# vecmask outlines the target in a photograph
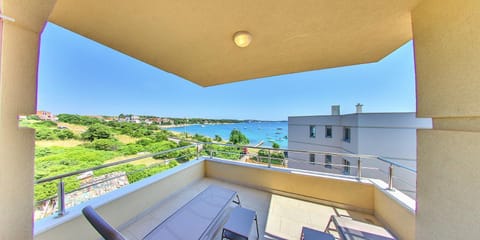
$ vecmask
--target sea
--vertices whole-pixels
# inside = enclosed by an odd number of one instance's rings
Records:
[[[258,122],[254,122],[247,122],[228,124],[219,124],[191,125],[184,127],[180,127],[168,128],[168,130],[179,132],[186,132],[191,135],[197,134],[207,136],[213,139],[217,134],[224,140],[228,141],[230,134],[233,129],[238,129],[249,139],[250,143],[249,145],[256,145],[263,141],[262,147],[271,147],[274,142],[278,143],[281,148],[288,148],[288,121],[270,121]]]

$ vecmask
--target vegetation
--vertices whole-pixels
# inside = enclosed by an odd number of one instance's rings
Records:
[[[243,152],[240,147],[230,146],[225,146],[208,144],[204,146],[202,154],[205,155],[221,158],[233,160],[239,160]]]
[[[57,114],[58,120],[58,121],[68,123],[86,126],[92,125],[97,123],[101,123],[101,120],[95,118],[84,116],[69,114],[59,114],[58,116]]]
[[[218,142],[222,142],[224,140],[220,137],[222,136],[216,135],[215,136],[214,141]]]
[[[272,148],[277,149],[281,148],[280,147],[280,145],[278,143],[274,142],[272,144]]]
[[[176,143],[168,139],[174,134],[161,128],[154,124],[108,121],[98,118],[69,114],[58,114],[59,123],[41,120],[35,116],[28,116],[26,120],[20,121],[22,126],[30,127],[36,129],[36,140],[46,143],[51,140],[58,140],[75,139],[79,142],[78,146],[61,146],[43,147],[37,146],[35,152],[35,180],[41,179],[79,170],[83,170],[104,164],[122,156],[134,156],[141,153],[155,153],[179,147],[191,145],[187,140]],[[195,148],[187,148],[180,150],[156,155],[148,161],[141,164],[135,162],[115,166],[94,171],[95,176],[116,172],[125,172],[130,183],[140,180],[195,158],[197,153]],[[240,148],[229,146],[214,146],[206,144],[202,154],[229,159],[238,160],[243,152]],[[35,185],[35,197],[37,201],[50,198],[56,195],[58,180]],[[248,140],[239,130],[233,130],[230,137],[230,142],[234,144],[249,144]],[[80,181],[75,176],[64,178],[66,192],[70,192],[80,187]],[[222,120],[188,119],[188,124],[199,123],[223,123],[240,122],[233,120]],[[196,134],[192,136],[192,140],[203,142],[212,142],[211,138]],[[172,119],[175,124],[187,123],[185,119]],[[116,139],[128,136],[131,140],[122,142]],[[219,142],[223,139],[217,135],[214,140]]]
[[[63,140],[71,138],[83,140],[83,144],[72,147],[61,147],[57,146],[49,147],[36,147],[35,158],[35,180],[41,179],[79,170],[82,170],[98,166],[121,156],[131,156],[143,152],[155,153],[191,144],[187,142],[176,143],[168,140],[172,134],[168,131],[159,129],[158,126],[152,126],[145,124],[110,122],[103,121],[96,118],[67,114],[59,114],[59,122],[69,123],[68,127],[80,125],[87,127],[80,135],[76,135],[64,126],[55,122],[38,120],[38,117],[28,117],[19,124],[36,129],[36,139],[41,141],[56,140]],[[146,164],[124,164],[95,171],[95,176],[113,172],[125,172],[130,182],[134,182],[190,160],[196,156],[196,149],[191,148],[154,156],[159,161],[152,164],[151,160]],[[35,197],[37,201],[50,198],[56,195],[58,180],[35,185]],[[80,188],[80,181],[75,176],[64,178],[66,193]],[[127,135],[133,138],[134,142],[126,144],[115,139],[117,135]],[[198,140],[205,137],[197,136]]]
[[[249,144],[250,141],[249,140],[242,132],[237,129],[235,129],[231,131],[230,135],[229,142],[233,144],[240,145]]]
[[[108,139],[112,137],[113,137],[113,135],[110,129],[106,126],[102,124],[97,123],[92,125],[91,125],[85,132],[81,134],[82,139],[90,141],[93,141],[97,139]]]
[[[264,149],[262,149],[258,151],[259,160],[255,156],[254,159],[255,160],[265,163],[268,163],[270,158],[272,164],[282,165],[285,158],[285,156],[283,152],[279,151],[270,151],[270,155],[269,152],[269,151]]]
[[[58,127],[57,123],[51,121],[47,121],[35,120],[39,117],[34,118],[30,116],[26,119],[29,121],[24,121],[20,123],[21,126],[35,128],[36,130],[36,140],[59,140],[74,139],[79,138],[73,132],[67,129]]]
[[[192,138],[197,141],[202,142],[212,142],[212,139],[209,137],[204,136],[197,134],[195,134]]]

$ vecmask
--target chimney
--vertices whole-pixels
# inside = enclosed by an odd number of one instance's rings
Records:
[[[359,103],[356,105],[356,113],[362,113],[362,109],[363,105]]]
[[[331,108],[331,115],[340,115],[340,105],[332,105]]]

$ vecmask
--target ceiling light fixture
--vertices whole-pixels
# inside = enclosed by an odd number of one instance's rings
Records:
[[[251,42],[252,40],[252,36],[249,32],[245,31],[238,31],[233,35],[233,39],[236,45],[241,48],[247,47]]]

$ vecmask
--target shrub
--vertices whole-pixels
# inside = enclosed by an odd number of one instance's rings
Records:
[[[97,150],[112,151],[116,151],[119,147],[121,144],[118,140],[114,139],[96,139],[92,142],[86,145],[87,147],[92,148]]]
[[[220,137],[222,136],[216,135],[215,135],[214,141],[220,142],[224,140]]]
[[[233,144],[247,144],[249,143],[249,139],[240,131],[237,129],[235,129],[231,131],[229,141]]]
[[[136,141],[136,144],[143,145],[141,146],[146,146],[155,142],[150,138],[141,138],[140,140]]]
[[[187,141],[181,140],[178,144],[179,147],[182,147],[191,145],[193,143],[191,143]]]
[[[68,139],[73,139],[75,138],[75,134],[71,131],[67,129],[55,129],[53,131],[58,138],[59,139],[63,140]]]
[[[29,115],[28,117],[27,115],[27,120],[42,120],[36,115]]]
[[[143,179],[151,176],[168,169],[174,167],[178,165],[178,162],[174,160],[170,160],[168,164],[169,165],[159,164],[146,167],[143,165],[137,165],[135,171],[127,173],[127,177],[130,183],[132,183]]]
[[[36,127],[57,127],[57,123],[56,123],[52,121],[46,120],[47,121],[42,121],[36,122],[33,124],[35,128]]]
[[[145,151],[145,147],[139,144],[135,144],[129,143],[131,144],[124,145],[120,147],[119,151],[124,155],[133,155],[143,151]]]
[[[212,139],[208,137],[197,134],[196,133],[193,137],[193,139],[194,139],[200,142],[212,142]]]
[[[283,152],[275,151],[270,151],[270,155],[271,163],[276,164],[282,164],[285,157]],[[262,149],[258,151],[259,161],[266,163],[270,160],[268,158],[269,154],[268,150]],[[256,160],[256,157],[255,158]]]
[[[64,148],[60,147],[52,147],[48,148],[42,148],[36,153],[35,166],[35,180],[47,177],[55,176],[61,174],[89,168],[103,164],[105,160],[115,157],[118,153],[106,151],[101,151],[79,147]],[[54,196],[56,192],[57,186],[55,182],[40,184],[35,185],[35,199],[38,200],[49,198]],[[79,183],[75,176],[64,179],[66,191],[68,192],[79,187]]]
[[[161,142],[153,143],[147,146],[146,145],[146,150],[152,153],[156,153],[171,149],[176,148],[177,146],[177,144],[173,142],[169,141],[163,141]],[[161,154],[153,156],[153,158],[157,159],[166,158],[171,158],[176,157],[176,153],[175,152],[171,152],[166,154]]]
[[[243,153],[243,152],[239,147],[229,146],[222,146],[208,144],[204,146],[203,150],[202,155],[212,155],[216,157],[227,159],[236,160],[238,160]]]
[[[101,123],[102,121],[96,118],[95,118],[84,116],[69,114],[60,114],[57,116],[59,121],[62,122],[75,124],[84,125],[90,125],[98,123]]]
[[[57,140],[58,138],[52,129],[46,128],[38,128],[40,129],[36,129],[35,136],[36,140]]]
[[[96,139],[107,139],[112,137],[112,134],[110,130],[111,129],[106,126],[101,124],[95,124],[91,126],[85,131],[85,132],[81,134],[82,139],[90,141],[92,141]]]
[[[153,134],[150,138],[154,140],[155,142],[159,142],[168,140],[168,136],[169,136],[168,132],[162,130],[161,132],[157,132]]]

